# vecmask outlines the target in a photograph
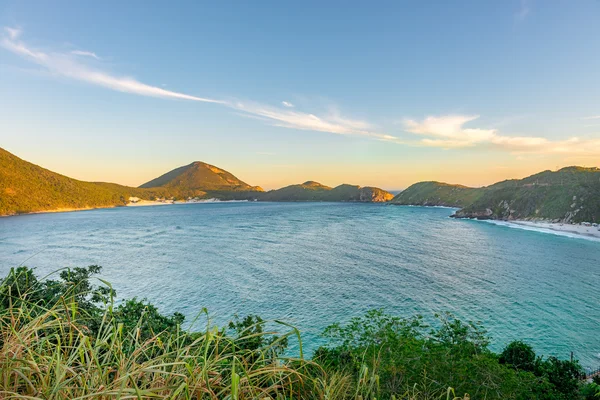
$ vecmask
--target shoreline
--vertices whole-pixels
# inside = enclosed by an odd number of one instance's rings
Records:
[[[460,210],[460,207],[449,206],[439,205],[423,205],[403,204],[399,204],[388,202],[389,205],[400,206],[412,207],[431,208],[449,209],[456,210]]]
[[[578,224],[555,222],[544,220],[533,221],[529,220],[513,220],[509,221],[489,219],[463,218],[458,218],[485,222],[499,226],[532,231],[566,237],[584,239],[600,242],[600,226],[587,226]],[[197,200],[190,201],[188,200],[178,201],[168,200],[164,201],[140,200],[136,202],[130,202],[125,205],[118,205],[98,207],[72,208],[63,208],[50,210],[36,211],[25,213],[5,215],[0,215],[0,218],[13,217],[40,214],[84,211],[122,207],[140,207],[174,205],[212,203],[248,202],[248,200],[221,200],[214,198],[209,199]],[[435,208],[456,209],[456,207],[440,206],[405,205],[411,207]],[[398,205],[388,202],[387,205]]]
[[[511,228],[533,231],[567,237],[591,240],[596,241],[600,241],[600,227],[588,226],[577,224],[565,223],[546,221],[539,221],[517,220],[509,221],[485,219],[476,220],[500,226],[505,226]]]
[[[247,200],[222,200],[215,198],[209,198],[211,199],[189,200],[168,200],[162,201],[144,200],[140,200],[136,202],[130,202],[124,206],[127,207],[137,207],[154,206],[175,205],[194,204],[217,203],[227,203],[250,202]]]
[[[136,202],[131,202],[127,203],[124,207],[139,207],[152,206],[171,205],[175,203],[172,201],[166,202],[168,201],[160,201],[144,200],[140,200]]]
[[[0,218],[14,217],[32,215],[54,213],[65,213],[72,212],[96,210],[117,208],[124,207],[140,207],[153,206],[176,205],[191,204],[214,203],[248,202],[248,200],[221,200],[213,198],[211,199],[193,201],[161,201],[141,200],[137,202],[130,202],[124,205],[112,205],[96,207],[70,208],[61,208],[49,210],[32,211],[23,213],[5,214],[0,215]]]
[[[518,229],[526,230],[566,237],[585,239],[595,241],[600,241],[600,226],[587,226],[577,223],[578,224],[559,222],[553,222],[549,220],[512,220],[508,221],[491,219],[458,217],[455,219],[461,219],[472,220],[489,223],[495,225]],[[424,205],[404,205],[389,203],[391,205],[413,207],[433,208],[460,209],[456,207]]]
[[[20,216],[35,215],[39,214],[62,213],[75,212],[82,211],[86,211],[102,209],[108,209],[122,207],[118,205],[112,206],[93,207],[75,208],[63,208],[48,210],[33,211],[24,213],[6,214],[0,215],[0,218],[16,217]]]

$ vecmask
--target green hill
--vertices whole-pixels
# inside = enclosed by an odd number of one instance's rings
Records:
[[[569,222],[600,222],[600,168],[567,167],[556,171],[545,171],[520,180],[507,180],[482,188],[472,188],[435,182],[422,182],[411,186],[394,198],[391,203],[402,205],[434,205],[451,206],[461,208],[454,216],[460,218],[494,219],[509,220],[542,219]]]
[[[221,193],[231,192],[235,192],[244,197],[244,193],[249,192],[263,192],[262,188],[249,185],[228,172],[212,165],[197,161],[185,166],[180,167],[168,172],[167,173],[140,186],[140,188],[159,188],[167,189],[173,196],[182,197],[205,197]],[[231,194],[232,197],[240,197],[236,195]]]
[[[432,182],[421,182],[414,184],[394,197],[390,203],[400,205],[417,205],[430,206],[463,207],[472,203],[481,195],[482,189],[431,181]]]
[[[568,167],[555,172],[545,171],[520,180],[511,180],[498,183],[487,187],[477,199],[456,213],[456,217],[500,219],[506,220],[527,219],[544,219],[568,222],[600,222],[600,169],[596,168]]]
[[[0,148],[0,215],[4,215],[65,209],[76,209],[117,206],[126,204],[131,195],[146,199],[154,193],[110,183],[88,182],[79,181],[53,172],[23,160],[5,150]]]
[[[279,189],[266,192],[257,198],[262,201],[320,201],[343,202],[385,202],[392,199],[393,195],[381,189],[372,187],[363,187],[345,184],[332,188],[313,181],[308,181],[302,184],[292,185]]]
[[[387,192],[377,188],[342,185],[332,188],[313,182],[307,182],[301,185],[294,185],[265,193],[261,187],[249,185],[228,172],[212,165],[201,162],[196,162],[173,170],[136,188],[110,183],[81,181],[53,172],[21,159],[5,150],[0,148],[0,215],[11,215],[24,213],[110,207],[126,205],[131,197],[149,200],[156,198],[215,198],[223,200],[315,201],[356,201],[365,202],[390,200],[393,196]]]
[[[258,191],[263,192],[260,188],[247,185],[229,173],[218,168],[204,163],[194,163],[174,170],[138,188],[124,186],[112,183],[81,181],[64,176],[23,160],[5,150],[0,148],[0,215],[11,215],[24,213],[110,207],[126,205],[131,197],[143,199],[182,197],[218,198],[223,200],[238,199],[254,199]]]

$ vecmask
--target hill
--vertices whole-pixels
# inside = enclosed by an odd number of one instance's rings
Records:
[[[263,192],[262,188],[249,185],[228,172],[212,165],[197,161],[188,165],[177,168],[162,175],[140,186],[140,188],[160,188],[167,189],[171,195],[179,197],[205,197],[211,194],[227,192],[236,192],[241,194],[247,192]]]
[[[345,184],[332,188],[313,181],[308,181],[302,184],[292,185],[279,189],[267,192],[259,196],[257,200],[266,201],[320,201],[343,202],[385,202],[392,199],[393,195],[381,189],[373,187],[363,187]]]
[[[185,199],[189,197],[202,198],[215,198],[223,200],[307,201],[342,201],[377,202],[390,200],[393,196],[389,193],[378,188],[341,185],[333,189],[315,182],[306,182],[301,185],[294,185],[265,193],[261,187],[249,185],[228,172],[212,165],[201,162],[196,162],[175,169],[136,188],[105,182],[87,182],[74,179],[51,171],[21,159],[0,147],[0,215],[10,215],[36,212],[111,207],[127,205],[131,196],[146,200],[158,198],[172,198]]]
[[[543,219],[567,222],[600,222],[600,168],[567,167],[554,172],[545,171],[520,180],[511,180],[498,183],[487,187],[480,196],[471,203],[456,213],[456,217],[467,218],[477,218],[511,220],[528,219]]]
[[[452,185],[436,182],[423,182],[412,185],[393,199],[391,204],[408,205],[440,205],[462,208],[453,215],[458,218],[467,218],[513,220],[550,220],[568,222],[600,222],[600,168],[567,167],[556,171],[546,171],[518,180],[507,180],[482,188],[470,188],[458,185]]]
[[[482,190],[478,188],[472,188],[460,185],[453,185],[445,183],[430,181],[432,182],[421,182],[414,184],[394,197],[390,203],[400,205],[417,205],[430,206],[463,207],[473,203],[481,194]]]
[[[111,207],[127,205],[131,196],[146,200],[158,198],[180,198],[184,197],[217,198],[222,200],[245,199],[256,199],[256,193],[262,192],[262,188],[249,186],[228,172],[208,164],[196,162],[169,172],[145,184],[138,188],[103,182],[90,182],[80,181],[51,171],[21,159],[0,147],[0,215],[10,215],[36,212]]]
[[[80,181],[53,172],[23,160],[5,150],[0,147],[0,215],[10,215],[23,213],[58,210],[65,209],[79,209],[117,206],[126,204],[130,196],[136,196],[142,198],[148,198],[152,196],[161,195],[161,191],[147,191],[109,183]]]

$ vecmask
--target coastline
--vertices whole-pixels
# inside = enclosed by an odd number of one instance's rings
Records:
[[[395,206],[415,207],[428,208],[434,208],[447,209],[458,210],[461,208],[459,207],[452,206],[438,205],[424,205],[404,204],[399,204],[388,202],[387,204]]]
[[[56,209],[48,210],[33,211],[24,213],[6,214],[0,215],[0,218],[14,217],[21,216],[40,214],[57,213],[64,213],[69,212],[86,211],[100,209],[107,209],[121,207],[117,205],[113,206],[92,207],[76,208],[60,208]]]
[[[547,220],[513,220],[509,221],[489,219],[463,218],[459,218],[479,221],[501,226],[538,232],[557,235],[566,237],[587,239],[600,242],[600,226],[587,226],[578,224],[555,222]],[[168,200],[155,201],[151,200],[144,200],[132,201],[124,205],[105,206],[101,207],[69,208],[63,208],[51,210],[36,211],[25,213],[4,215],[0,215],[0,217],[11,217],[37,214],[69,212],[84,211],[100,209],[107,209],[119,207],[140,207],[205,203],[247,202],[249,200],[221,200],[214,198],[209,199],[195,200],[182,200],[178,201]],[[457,209],[456,207],[423,205],[404,205],[410,207]],[[387,205],[399,205],[387,202]]]
[[[502,220],[458,217],[457,219],[465,219],[478,221],[511,228],[520,229],[574,238],[581,238],[596,241],[600,241],[600,226],[587,226],[580,224],[558,222],[554,222],[549,220],[512,220],[508,221]],[[414,207],[435,208],[460,209],[456,207],[433,205],[407,205],[388,203],[390,205]]]
[[[600,227],[586,226],[580,224],[560,223],[542,220],[538,221],[519,220],[507,221],[486,219],[476,220],[497,225],[513,228],[539,232],[575,238],[580,238],[597,241],[600,241]]]
[[[160,201],[144,200],[140,200],[136,202],[130,202],[125,205],[125,207],[139,207],[152,206],[171,205],[175,203],[172,201]]]
[[[51,213],[61,213],[93,210],[117,208],[120,207],[140,207],[153,206],[176,205],[188,204],[209,203],[220,203],[243,202],[248,202],[248,200],[222,200],[211,198],[212,199],[196,200],[174,201],[170,200],[164,201],[141,200],[136,202],[130,202],[124,205],[111,205],[96,207],[70,208],[61,208],[49,210],[32,211],[23,213],[5,214],[0,215],[0,218],[2,218]]]
[[[215,203],[221,203],[244,202],[248,202],[248,200],[222,200],[215,198],[209,198],[211,199],[189,200],[165,200],[161,201],[145,200],[141,200],[134,202],[130,202],[124,206],[129,207],[135,207],[154,206],[173,205],[192,204]]]

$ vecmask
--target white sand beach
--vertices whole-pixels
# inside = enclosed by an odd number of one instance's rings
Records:
[[[559,232],[563,232],[592,237],[600,239],[600,227],[596,226],[587,226],[579,224],[560,223],[531,221],[514,221],[515,224],[530,227],[546,229],[555,231]]]
[[[130,202],[125,205],[129,207],[149,206],[170,205],[174,204],[175,203],[171,200],[160,201],[144,200],[139,200],[134,202],[130,201]]]
[[[204,199],[171,200],[145,200],[137,199],[133,201],[131,197],[129,203],[125,205],[129,207],[150,206],[170,205],[177,204],[177,205],[184,204],[212,203],[227,203],[248,202],[248,200],[222,200],[214,198]]]
[[[600,226],[588,226],[580,224],[560,223],[545,221],[527,221],[523,220],[507,221],[486,220],[486,221],[494,224],[529,230],[530,230],[573,237],[582,237],[595,240],[600,240]]]

